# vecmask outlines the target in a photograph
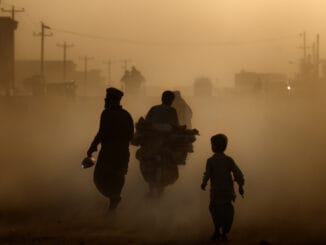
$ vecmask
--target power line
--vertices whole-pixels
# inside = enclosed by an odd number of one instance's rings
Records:
[[[266,38],[244,41],[235,41],[213,42],[191,42],[187,41],[173,42],[168,42],[146,41],[136,40],[114,37],[102,36],[83,33],[72,31],[54,28],[52,30],[59,32],[87,38],[107,41],[124,43],[129,44],[135,45],[152,46],[236,46],[253,44],[262,43],[273,42],[282,40],[287,39],[293,39],[297,37],[297,35],[291,35],[283,36],[272,38]]]
[[[25,19],[28,20],[29,23],[34,27],[38,27],[39,23],[39,21],[35,21],[29,14],[27,11],[26,11],[24,16],[28,18]]]
[[[25,9],[24,8],[20,9],[16,9],[15,6],[11,6],[11,9],[7,10],[8,9],[1,8],[1,10],[2,12],[11,13],[11,16],[12,20],[15,20],[15,15],[16,13],[20,13],[25,12]]]
[[[0,0],[0,4],[6,6],[10,7],[14,5],[11,4],[6,3],[2,0]],[[17,4],[16,3],[15,5],[17,8]],[[23,8],[19,6],[18,6],[19,8]]]
[[[192,41],[178,41],[174,42],[164,41],[155,41],[137,40],[125,38],[104,36],[78,32],[70,30],[61,29],[52,27],[51,30],[58,32],[91,39],[96,40],[100,40],[112,42],[128,44],[132,45],[151,46],[168,46],[166,47],[173,46],[191,46],[189,47],[198,46],[233,46],[250,45],[260,43],[274,42],[286,39],[292,39],[296,38],[296,35],[290,35],[270,38],[266,38],[250,40],[242,41],[207,41],[209,42],[201,41],[196,42]],[[25,13],[31,23],[35,25],[34,21],[28,13]],[[8,6],[10,4],[4,4]],[[20,11],[15,11],[18,12]]]
[[[83,33],[75,31],[57,28],[52,27],[51,30],[58,32],[91,39],[94,39],[112,42],[128,44],[132,45],[151,46],[210,46],[237,46],[254,44],[261,43],[273,42],[282,40],[287,39],[294,39],[298,35],[290,35],[277,37],[257,39],[252,40],[240,41],[207,41],[209,42],[201,41],[196,42],[186,41],[179,41],[175,42],[163,41],[155,41],[137,40],[125,38],[96,35],[87,33]],[[35,26],[35,22],[28,13],[25,13],[31,23]]]

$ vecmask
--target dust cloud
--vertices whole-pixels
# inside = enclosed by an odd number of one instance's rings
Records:
[[[214,228],[208,211],[209,193],[199,190],[206,160],[211,154],[209,138],[215,133],[225,133],[230,140],[226,153],[233,157],[245,175],[245,198],[237,197],[235,204],[235,219],[230,236],[230,244],[258,244],[263,240],[275,244],[326,244],[325,150],[326,141],[325,56],[324,48],[326,2],[321,0],[273,1],[249,0],[208,1],[182,0],[175,1],[163,0],[150,1],[144,0],[70,0],[1,0],[0,7],[8,8],[13,5],[26,11],[17,15],[18,27],[15,33],[15,60],[36,65],[32,75],[39,75],[40,39],[31,34],[40,32],[41,20],[50,28],[45,30],[55,35],[45,38],[45,62],[58,64],[53,75],[56,84],[62,82],[62,51],[57,45],[65,41],[75,46],[68,50],[67,61],[72,61],[79,86],[75,99],[53,94],[33,96],[24,89],[25,76],[15,83],[16,96],[0,96],[0,243],[69,244],[206,244]],[[194,145],[194,153],[188,155],[187,164],[179,167],[179,179],[174,185],[169,186],[160,200],[146,199],[148,188],[140,173],[139,162],[135,158],[136,147],[130,146],[131,157],[121,203],[116,214],[104,215],[108,204],[106,199],[100,195],[93,183],[93,169],[81,169],[81,162],[98,128],[100,115],[104,105],[105,88],[107,82],[119,88],[126,60],[129,66],[135,65],[146,78],[146,87],[138,97],[126,93],[121,103],[132,115],[135,121],[146,113],[151,106],[160,102],[160,93],[166,89],[179,89],[193,111],[192,125],[199,130],[200,135]],[[286,94],[240,93],[235,90],[234,75],[240,71],[252,71],[258,74],[281,73],[295,85],[302,56],[302,33],[307,30],[307,53],[316,52],[311,47],[317,33],[321,36],[320,62],[315,62],[320,69],[320,86],[305,93],[290,92]],[[211,78],[214,94],[206,97],[195,96],[192,90],[194,78],[204,76]],[[89,62],[89,70],[95,69],[95,77],[102,81],[101,88],[89,77],[89,87],[101,93],[82,93],[84,78],[84,64],[80,56],[94,57]],[[113,61],[109,82],[106,60]],[[309,87],[315,82],[308,79],[305,86]],[[45,69],[45,77],[52,69]]]
[[[326,198],[323,193],[325,166],[324,147],[325,143],[325,116],[323,112],[326,101],[323,97],[308,98],[284,97],[240,96],[221,92],[220,96],[205,98],[190,96],[186,97],[194,112],[193,125],[201,132],[195,144],[195,152],[188,156],[187,166],[180,167],[180,176],[177,183],[167,188],[166,192],[160,200],[146,200],[147,187],[140,173],[139,163],[135,158],[135,147],[131,146],[131,158],[125,187],[123,191],[123,200],[116,215],[108,216],[104,215],[108,202],[97,191],[92,182],[92,169],[82,169],[80,163],[97,129],[99,118],[104,102],[102,97],[69,99],[53,97],[2,98],[1,109],[1,152],[2,164],[0,192],[1,196],[1,229],[3,240],[13,236],[19,242],[29,239],[43,239],[75,242],[80,241],[96,242],[112,240],[118,243],[136,242],[147,243],[204,243],[213,230],[208,211],[208,193],[200,190],[200,183],[206,160],[210,155],[209,136],[222,131],[229,136],[229,146],[226,152],[234,158],[245,174],[245,198],[237,197],[235,222],[231,235],[235,244],[257,244],[261,240],[267,240],[273,244],[304,243],[325,241],[324,230],[326,219],[324,211]],[[149,96],[142,98],[134,98],[128,95],[123,98],[123,106],[132,113],[135,120],[146,113],[150,106],[159,102],[159,97]]]

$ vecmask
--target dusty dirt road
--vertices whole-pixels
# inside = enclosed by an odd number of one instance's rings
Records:
[[[180,167],[180,178],[176,184],[168,188],[161,200],[150,200],[146,198],[147,187],[140,174],[138,162],[134,158],[135,148],[131,147],[131,158],[122,202],[116,214],[104,215],[108,203],[97,191],[92,182],[92,169],[84,170],[80,168],[80,163],[91,140],[97,130],[99,116],[103,106],[102,98],[77,99],[73,101],[57,99],[21,98],[7,101],[1,104],[1,135],[0,142],[1,160],[0,183],[0,244],[213,244],[208,239],[213,230],[208,210],[208,192],[202,192],[199,187],[206,159],[210,156],[209,138],[213,133],[224,132],[229,136],[230,143],[227,154],[232,155],[244,172],[246,179],[245,199],[237,198],[235,206],[236,214],[229,244],[258,244],[263,240],[276,244],[326,244],[325,230],[326,224],[325,209],[326,199],[323,193],[325,166],[324,150],[326,130],[324,125],[326,121],[321,108],[305,106],[297,101],[291,101],[284,106],[284,101],[277,104],[246,99],[240,102],[229,99],[222,100],[215,98],[205,100],[188,98],[194,111],[193,125],[200,130],[201,135],[195,145],[195,153],[189,155],[187,166]],[[150,105],[159,101],[153,98],[148,99],[143,103],[134,103],[126,98],[124,105],[133,115],[136,120],[147,111]]]

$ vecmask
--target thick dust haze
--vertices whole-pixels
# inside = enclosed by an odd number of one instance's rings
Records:
[[[237,197],[235,224],[232,232],[233,242],[241,244],[256,244],[261,240],[266,240],[276,244],[305,243],[325,241],[324,232],[326,218],[324,214],[325,199],[323,192],[325,167],[323,150],[325,143],[325,117],[322,111],[325,105],[325,99],[305,100],[286,98],[278,101],[271,97],[268,102],[259,97],[235,97],[217,98],[186,98],[194,112],[193,125],[200,130],[200,136],[195,144],[195,152],[189,155],[187,165],[180,168],[180,177],[176,184],[167,188],[165,195],[159,200],[149,200],[145,198],[148,188],[140,174],[139,163],[134,156],[136,147],[131,147],[131,158],[127,181],[123,194],[123,201],[115,217],[103,216],[107,203],[106,199],[98,193],[92,181],[93,169],[83,170],[79,165],[97,129],[99,116],[103,106],[102,99],[67,101],[48,99],[41,104],[36,98],[30,98],[27,102],[19,101],[7,101],[2,109],[1,154],[2,158],[1,191],[1,201],[3,232],[7,235],[17,235],[16,240],[37,237],[41,239],[62,239],[66,241],[104,241],[109,237],[117,242],[125,243],[129,241],[156,242],[202,243],[211,232],[212,226],[208,211],[208,193],[201,191],[199,187],[206,160],[211,154],[209,143],[209,138],[213,133],[222,132],[229,136],[229,146],[227,153],[233,156],[246,175],[245,198]],[[159,102],[159,98],[148,98],[136,103],[134,99],[127,96],[123,102],[124,107],[131,111],[135,119],[145,114],[150,105]]]
[[[217,133],[225,133],[230,140],[226,153],[233,157],[245,175],[245,198],[238,196],[235,203],[235,221],[230,235],[232,244],[258,244],[263,240],[276,244],[322,244],[326,242],[325,231],[326,224],[324,187],[326,170],[324,147],[326,143],[325,84],[313,92],[300,95],[289,93],[281,96],[251,93],[240,94],[232,91],[234,74],[242,69],[263,72],[281,72],[293,78],[298,66],[288,63],[301,57],[299,33],[305,29],[321,35],[321,57],[325,57],[323,46],[326,33],[323,27],[326,1],[254,1],[200,1],[92,0],[51,1],[41,0],[2,0],[4,7],[13,4],[26,9],[26,14],[18,15],[19,27],[16,33],[16,59],[39,59],[39,38],[31,36],[33,31],[39,32],[39,20],[43,21],[52,28],[54,36],[46,39],[46,60],[60,60],[63,52],[55,44],[67,40],[76,46],[69,51],[70,58],[82,67],[80,56],[87,55],[96,57],[90,67],[101,68],[106,73],[103,61],[109,59],[131,59],[146,77],[146,86],[155,86],[161,93],[165,89],[186,88],[188,92],[182,94],[193,110],[192,126],[201,132],[194,144],[194,153],[188,155],[187,164],[178,168],[180,176],[175,185],[169,186],[161,200],[146,199],[148,188],[140,173],[139,161],[135,159],[136,147],[130,146],[131,156],[121,204],[115,215],[104,216],[108,202],[96,189],[93,182],[93,168],[83,170],[80,165],[93,138],[98,130],[100,115],[104,105],[105,90],[96,96],[77,96],[73,99],[60,96],[0,96],[0,152],[1,160],[0,183],[0,243],[109,244],[210,244],[207,240],[214,229],[208,210],[210,191],[202,192],[200,185],[207,158],[211,156],[210,137]],[[135,96],[126,93],[122,100],[122,106],[131,113],[135,122],[153,105],[160,103],[160,93],[150,93]],[[214,95],[203,97],[193,95],[191,87],[195,78],[201,74],[213,79]],[[120,88],[121,64],[117,62],[112,69],[114,84]]]

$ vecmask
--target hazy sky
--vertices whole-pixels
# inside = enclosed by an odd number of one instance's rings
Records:
[[[17,15],[17,19],[20,23],[17,32],[17,58],[38,58],[40,40],[32,35],[33,31],[38,32],[40,28],[39,22],[42,21],[54,29],[65,30],[97,36],[107,37],[107,40],[83,37],[53,30],[54,36],[46,40],[46,59],[62,59],[62,50],[56,47],[57,43],[64,41],[74,43],[75,47],[69,50],[69,57],[74,59],[76,63],[81,64],[79,57],[83,55],[95,56],[95,60],[90,63],[94,67],[100,67],[104,69],[103,60],[110,58],[117,60],[128,58],[138,67],[142,70],[149,83],[158,84],[191,84],[194,76],[207,75],[213,79],[217,78],[224,83],[233,81],[233,74],[242,69],[261,72],[294,72],[296,67],[289,64],[289,60],[295,60],[301,57],[301,52],[298,48],[301,44],[299,33],[306,29],[310,42],[318,31],[321,35],[321,57],[326,56],[323,47],[325,30],[324,25],[326,4],[326,0],[162,0],[41,0],[3,0],[2,7],[6,7],[10,4],[26,8],[26,13]],[[121,74],[121,63],[116,63],[113,68],[113,76],[117,79]]]

